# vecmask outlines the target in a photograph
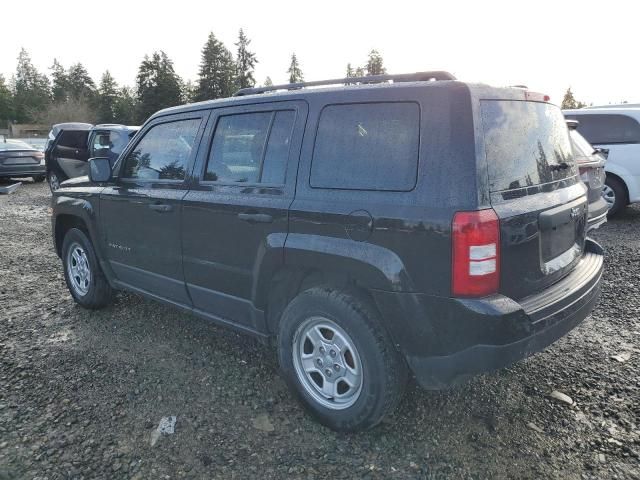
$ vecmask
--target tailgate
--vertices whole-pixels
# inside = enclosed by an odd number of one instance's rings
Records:
[[[500,292],[515,299],[519,299],[543,290],[571,272],[582,256],[584,248],[587,216],[587,200],[584,187],[580,182],[564,118],[557,107],[547,103],[515,100],[481,100],[481,111],[491,202],[500,220],[501,244],[500,279]]]

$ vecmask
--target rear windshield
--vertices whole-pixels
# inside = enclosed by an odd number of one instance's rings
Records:
[[[17,140],[7,140],[0,142],[0,151],[23,150],[32,150],[34,148],[24,142]]]
[[[570,137],[573,145],[574,155],[582,157],[588,157],[595,153],[594,149],[588,141],[575,129],[570,129]]]
[[[557,181],[577,174],[565,119],[558,107],[545,103],[505,100],[482,100],[481,105],[481,112],[489,174],[490,190],[494,192],[517,189]]]

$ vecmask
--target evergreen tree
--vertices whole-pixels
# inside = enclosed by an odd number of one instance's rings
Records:
[[[576,100],[570,87],[569,87],[566,92],[563,99],[561,106],[562,109],[576,109],[586,107],[587,105],[586,103]]]
[[[108,70],[102,75],[98,91],[97,106],[98,123],[115,123],[116,121],[115,109],[118,96],[118,85]]]
[[[345,76],[346,78],[350,78],[354,76],[355,74],[355,72],[353,68],[352,67],[351,63],[348,63],[347,66],[346,70],[346,74]]]
[[[354,74],[354,77],[364,77],[365,75],[365,71],[363,67],[357,67]]]
[[[63,66],[54,58],[53,64],[50,68],[51,72],[51,76],[53,80],[52,85],[52,95],[54,103],[58,103],[66,101],[68,97],[68,92],[69,88],[67,75]]]
[[[68,96],[75,99],[81,99],[83,98],[92,101],[96,94],[96,86],[85,67],[79,62],[69,68],[66,76],[67,80]]]
[[[182,85],[182,98],[184,103],[190,103],[194,102],[196,91],[196,85],[190,79]]]
[[[255,65],[257,61],[255,53],[248,50],[248,47],[251,42],[246,36],[243,31],[243,29],[240,29],[239,33],[238,42],[234,44],[237,46],[236,67],[236,79],[238,88],[246,88],[255,86],[255,80],[253,75]]]
[[[273,86],[273,83],[271,78],[269,77],[271,76],[267,76],[265,79],[264,85],[265,87],[272,86]]]
[[[130,87],[123,87],[117,92],[117,96],[113,107],[114,121],[118,123],[129,125],[134,125],[137,120],[136,114],[137,112],[137,101],[135,92]]]
[[[378,75],[386,73],[386,69],[383,65],[383,60],[381,54],[376,50],[374,49],[370,51],[368,59],[366,66],[366,75]]]
[[[145,56],[139,68],[136,83],[137,88],[138,110],[138,120],[141,122],[145,120],[152,114],[161,109],[181,104],[182,101],[181,80],[174,70],[173,63],[168,57],[164,51],[153,52],[151,57]]]
[[[0,129],[6,128],[8,124],[13,118],[13,98],[12,94],[5,81],[4,76],[0,74]]]
[[[289,75],[289,83],[299,83],[304,81],[304,77],[298,61],[295,53],[293,53],[291,59],[290,68],[286,71]]]
[[[202,50],[201,62],[199,72],[199,77],[194,100],[199,101],[227,97],[233,95],[235,88],[235,66],[231,52],[219,41],[211,32]]]
[[[16,73],[13,79],[14,107],[14,119],[18,122],[26,122],[33,121],[36,116],[48,106],[51,100],[49,81],[46,75],[40,73],[33,65],[30,57],[27,51],[23,48],[19,53]]]

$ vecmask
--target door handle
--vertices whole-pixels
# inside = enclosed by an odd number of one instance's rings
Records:
[[[160,213],[164,213],[172,211],[173,207],[171,205],[165,204],[150,204],[149,207],[150,209]]]
[[[249,223],[270,223],[273,221],[273,217],[269,214],[257,213],[240,213],[236,216],[241,220],[245,221]]]

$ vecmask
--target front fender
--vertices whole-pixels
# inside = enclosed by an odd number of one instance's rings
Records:
[[[349,239],[307,234],[290,233],[287,237],[284,247],[284,257],[286,266],[300,267],[322,271],[345,272],[363,287],[389,291],[404,292],[416,291],[414,285],[400,257],[392,251],[382,246],[365,242],[360,242]]]
[[[100,261],[104,259],[103,243],[99,234],[98,224],[99,206],[99,194],[102,188],[97,187],[89,189],[84,188],[82,192],[56,192],[52,199],[52,224],[54,243],[57,252],[61,251],[62,238],[57,234],[62,222],[66,222],[75,219],[79,220],[84,225]]]
[[[605,172],[613,174],[619,177],[625,184],[627,188],[629,195],[629,201],[634,202],[638,201],[640,196],[640,192],[637,187],[633,176],[629,170],[617,164],[614,164],[608,161],[605,165]]]

